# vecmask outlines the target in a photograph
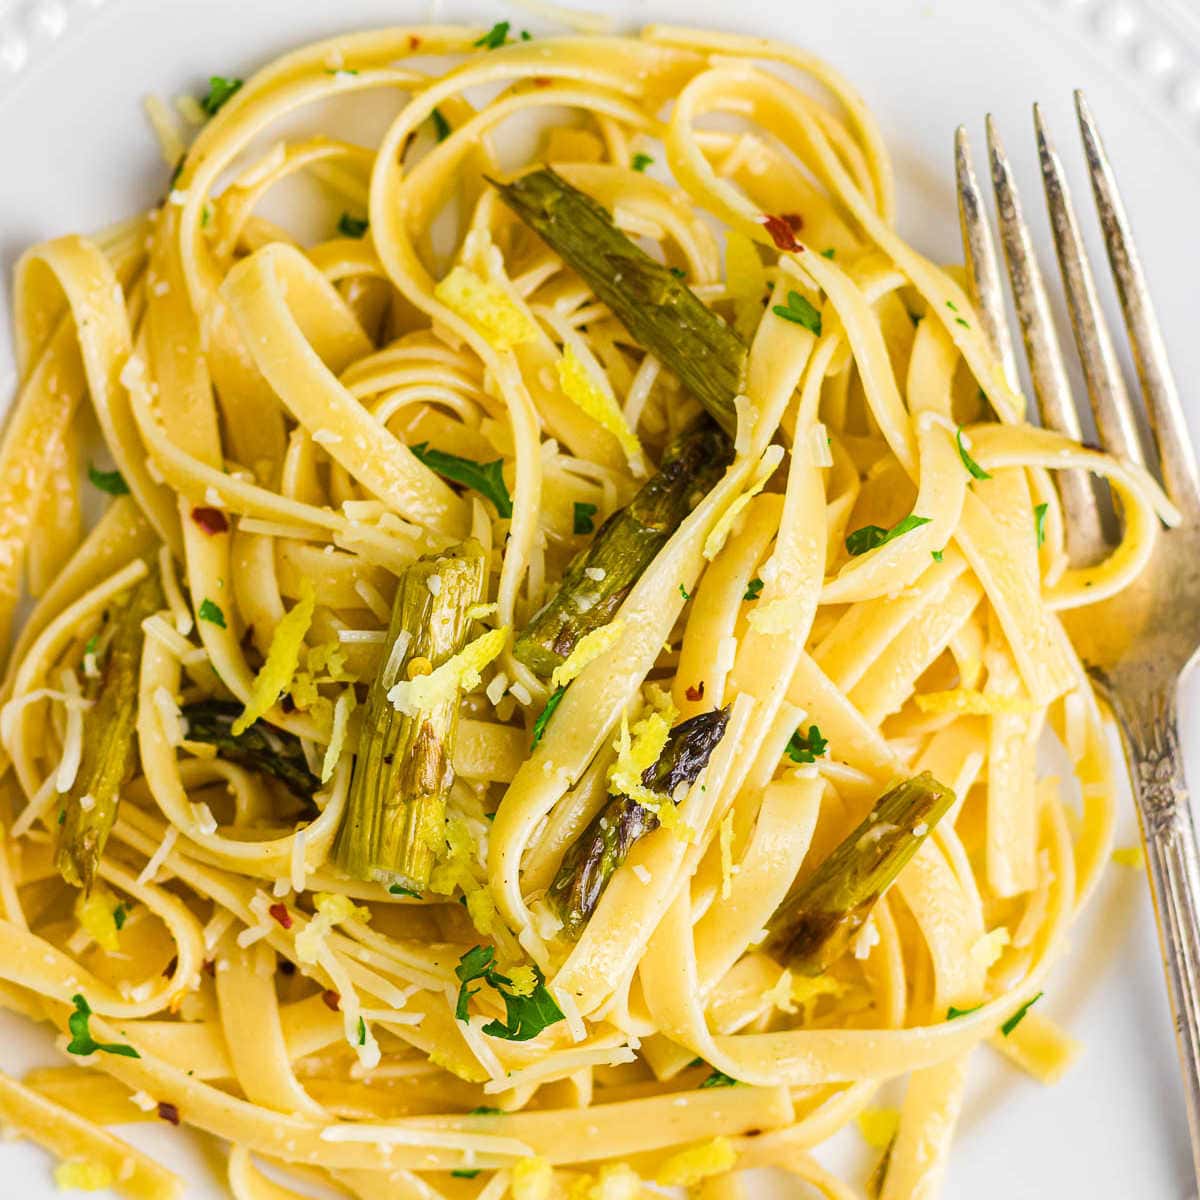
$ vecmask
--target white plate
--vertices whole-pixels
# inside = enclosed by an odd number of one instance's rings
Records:
[[[950,177],[953,126],[964,120],[980,140],[983,113],[995,112],[1027,189],[1027,205],[1042,227],[1029,115],[1030,101],[1041,99],[1072,169],[1079,165],[1070,113],[1071,88],[1087,89],[1124,187],[1179,378],[1192,401],[1193,428],[1200,431],[1200,340],[1197,336],[1195,201],[1200,195],[1200,11],[1191,0],[813,0],[763,0],[735,5],[728,0],[600,0],[625,29],[652,18],[729,28],[796,41],[831,59],[856,83],[881,121],[899,173],[902,233],[928,252],[951,261],[961,257]],[[242,74],[282,50],[341,29],[430,19],[429,0],[310,0],[0,0],[0,254],[6,274],[23,246],[60,233],[102,226],[161,195],[167,177],[138,107],[144,92],[201,91],[208,74]],[[1085,1052],[1061,1084],[1049,1090],[1014,1073],[982,1050],[944,1194],[976,1200],[1014,1200],[1055,1195],[1103,1200],[1181,1200],[1194,1194],[1182,1104],[1145,877],[1114,866],[1077,931],[1072,958],[1052,978],[1042,1005],[1085,1042]],[[195,1199],[224,1196],[219,1158],[206,1146],[167,1126],[140,1125],[121,1132],[184,1170]],[[0,1145],[0,1196],[34,1200],[55,1194],[48,1157],[24,1143]],[[57,1058],[48,1036],[0,1013],[0,1067],[16,1071]],[[506,16],[537,31],[545,27],[501,0],[486,6],[445,0],[434,19],[491,22]],[[12,390],[6,312],[0,310],[0,396]],[[1200,787],[1200,737],[1189,739],[1191,776]],[[1119,840],[1132,844],[1136,830],[1127,804]],[[1194,726],[1194,691],[1184,699],[1185,730]]]

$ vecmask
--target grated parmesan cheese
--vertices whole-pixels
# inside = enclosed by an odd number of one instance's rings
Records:
[[[450,701],[460,692],[470,692],[481,682],[480,672],[501,653],[507,640],[509,629],[505,626],[485,633],[426,675],[418,676],[410,680],[400,680],[388,691],[387,698],[399,712],[409,716],[431,711],[439,705]]]
[[[163,839],[159,846],[154,852],[137,878],[138,885],[144,885],[154,881],[158,872],[173,848],[178,836],[178,829],[173,825],[169,825],[164,834]]]
[[[641,863],[635,865],[631,868],[634,875],[644,886],[648,886],[652,881],[653,877],[651,872]]]
[[[335,702],[330,740],[323,757],[320,776],[321,783],[327,783],[332,777],[344,748],[350,716],[356,706],[356,694],[352,685],[344,689]]]
[[[211,835],[217,832],[218,826],[217,822],[209,807],[205,802],[191,803],[191,808],[196,829],[200,833],[204,835]]]

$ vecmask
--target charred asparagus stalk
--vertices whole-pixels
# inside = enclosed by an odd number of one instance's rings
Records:
[[[95,702],[84,716],[83,751],[75,781],[65,800],[57,852],[57,868],[67,882],[90,891],[101,854],[116,817],[120,789],[132,773],[136,759],[135,735],[139,670],[144,636],[141,623],[164,605],[160,575],[152,568],[107,614],[108,627],[103,636],[105,643],[100,676],[87,695]]]
[[[615,227],[608,211],[550,169],[539,169],[504,185],[491,180],[508,206],[577,272],[641,345],[671,369],[726,433],[733,435],[736,425],[735,398],[742,389],[748,349],[738,334],[711,310],[667,267],[655,261]]]
[[[835,849],[806,881],[791,891],[770,922],[766,951],[790,967],[812,976],[823,973],[842,954],[868,918],[872,908],[924,842],[927,835],[955,801],[954,792],[926,772],[891,788],[877,801],[869,815]]]
[[[558,590],[534,615],[515,641],[514,655],[542,678],[550,675],[584,635],[610,622],[634,584],[683,520],[722,475],[731,458],[730,439],[707,421],[677,436],[664,455],[659,472],[644,485],[626,508],[614,512],[597,532],[591,544],[574,558],[564,573]]]
[[[240,702],[211,699],[186,705],[182,710],[189,741],[214,745],[218,756],[248,769],[270,775],[285,785],[300,800],[311,801],[321,782],[309,769],[299,740],[295,735],[258,720],[240,734],[234,735],[231,727],[244,710]]]
[[[704,422],[680,435],[667,450],[657,475],[644,486],[627,508],[611,515],[588,549],[571,562],[556,594],[538,611],[516,641],[513,654],[541,677],[549,676],[583,635],[609,622],[631,588],[683,519],[717,481],[733,456],[729,435],[736,426],[735,398],[741,387],[747,352],[742,340],[671,272],[616,229],[604,208],[549,169],[532,172],[507,185],[495,183],[504,201],[571,266],[625,325],[636,340],[672,370],[704,406],[719,428]]]
[[[627,796],[614,796],[568,850],[547,895],[563,922],[563,935],[576,941],[595,909],[608,882],[638,840],[658,827],[660,821],[655,812]],[[641,782],[669,802],[680,783],[690,784],[699,775],[725,732],[729,715],[728,708],[699,714],[673,728],[657,761],[644,771]]]
[[[487,558],[478,543],[472,542],[447,555],[427,557],[411,565],[400,578],[388,630],[383,666],[368,691],[347,807],[334,847],[334,860],[351,877],[397,885],[419,892],[426,888],[437,853],[442,844],[446,795],[452,781],[451,750],[457,725],[458,695],[450,695],[431,710],[410,717],[397,712],[387,694],[398,681],[431,672],[463,648],[470,623],[469,610],[483,600],[487,571]]]

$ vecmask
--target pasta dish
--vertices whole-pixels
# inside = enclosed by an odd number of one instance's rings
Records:
[[[153,1200],[182,1196],[183,1179],[110,1128],[137,1120],[191,1127],[228,1144],[227,1188],[239,1200],[287,1200],[321,1184],[367,1200],[625,1200],[673,1186],[737,1200],[747,1168],[780,1166],[832,1200],[936,1196],[973,1056],[997,1051],[1043,1081],[1062,1073],[1076,1045],[1034,1004],[1112,849],[1113,784],[1105,721],[1064,624],[1136,577],[1173,509],[1146,472],[1033,425],[977,321],[961,268],[939,268],[895,232],[892,171],[874,119],[845,80],[807,52],[770,41],[656,25],[637,36],[535,36],[503,21],[491,29],[420,26],[345,34],[283,56],[244,81],[215,76],[205,97],[149,105],[171,165],[154,206],[111,228],[33,245],[13,282],[18,386],[0,453],[0,745],[0,1004],[56,1031],[62,1064],[0,1079],[0,1121],[50,1150],[60,1185]],[[1104,562],[1073,563],[1053,473],[1092,472],[1111,487],[1124,532]],[[855,1122],[865,1137],[862,1172],[833,1172],[819,1147]]]

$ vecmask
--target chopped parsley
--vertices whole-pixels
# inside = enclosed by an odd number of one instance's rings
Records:
[[[807,735],[801,727],[795,730],[785,748],[785,753],[794,763],[812,763],[825,754],[828,747],[828,740],[823,738],[817,725],[810,725]]]
[[[1001,1033],[1006,1037],[1010,1036],[1022,1021],[1031,1007],[1041,998],[1044,993],[1039,992],[1016,1011],[1001,1027]]]
[[[501,519],[510,519],[513,514],[512,501],[502,474],[503,460],[499,459],[485,463],[430,448],[428,443],[421,443],[410,447],[411,452],[425,465],[443,477],[477,491],[493,503]]]
[[[955,323],[965,328],[970,328],[968,321],[961,317],[955,317]]]
[[[551,692],[543,709],[536,719],[533,726],[531,749],[538,745],[553,714],[566,691],[566,685],[561,685]]]
[[[418,899],[422,899],[422,894],[399,884],[390,884],[387,890],[389,894],[399,896],[406,896]]]
[[[652,156],[641,152],[633,154],[631,162],[631,166],[634,171],[640,173],[645,171],[647,167],[653,164],[654,160]]]
[[[211,76],[209,82],[209,92],[201,102],[202,109],[209,116],[215,115],[233,96],[242,87],[243,83],[242,79]]]
[[[959,455],[965,467],[972,477],[979,480],[987,480],[992,478],[991,474],[982,468],[966,449],[963,439],[963,429],[959,427],[956,434],[956,443]]]
[[[364,237],[369,225],[368,220],[354,217],[343,211],[337,224],[337,231],[345,237],[358,239]]]
[[[358,1023],[358,1033],[357,1044],[365,1047],[367,1038],[367,1028],[364,1018],[360,1016]]]
[[[450,1173],[452,1177],[466,1179],[475,1179],[480,1173],[480,1169],[454,1169]]]
[[[725,1087],[738,1086],[740,1081],[718,1070],[714,1069],[709,1076],[702,1081],[699,1086],[702,1089]]]
[[[887,543],[921,526],[930,522],[930,518],[909,514],[888,530],[876,525],[868,525],[851,532],[845,539],[846,549],[851,556],[858,556]]]
[[[67,1048],[68,1052],[75,1055],[88,1056],[97,1052],[132,1058],[140,1058],[139,1052],[131,1045],[115,1043],[108,1044],[96,1042],[90,1032],[89,1023],[92,1011],[82,994],[75,994],[72,998],[75,1011],[68,1017],[68,1026],[72,1036]]]
[[[669,267],[669,273],[676,278],[681,280],[686,279],[686,271],[678,267]]]
[[[685,601],[689,601],[691,598],[691,594],[685,588],[684,584],[680,583],[678,589],[681,596]]]
[[[982,1003],[968,1008],[958,1008],[954,1006],[950,1006],[947,1010],[946,1019],[948,1021],[960,1018],[975,1012],[982,1008]]]
[[[436,138],[439,143],[445,140],[452,133],[452,128],[449,122],[439,108],[435,107],[432,111],[430,117],[433,125]]]
[[[469,1111],[468,1115],[499,1115],[504,1111],[499,1108],[487,1106],[478,1106]]]
[[[944,553],[942,550],[935,550],[930,552],[934,561],[939,563],[943,561]]]
[[[122,930],[128,915],[128,906],[124,903],[118,903],[113,912],[113,917],[115,926],[118,931]]]
[[[89,461],[88,470],[88,479],[99,490],[114,496],[127,495],[130,490],[123,476],[119,470],[104,471],[97,468]]]
[[[749,581],[743,598],[747,601],[753,601],[758,599],[762,591],[765,582],[760,578],[755,577]]]
[[[593,519],[598,509],[597,505],[587,502],[575,501],[573,508],[573,530],[576,535],[589,534],[594,533],[595,527]]]
[[[817,336],[821,335],[822,323],[821,312],[797,291],[788,291],[787,305],[773,305],[772,312],[781,318],[800,325]]]
[[[1046,520],[1048,509],[1048,503],[1044,502],[1037,505],[1034,510],[1035,516],[1035,526],[1037,545],[1039,549],[1044,545],[1046,533]]]
[[[207,597],[201,601],[198,612],[199,619],[213,624],[223,629],[228,628],[222,608]]]
[[[507,43],[511,22],[503,21],[497,23],[486,33],[472,44],[475,46],[490,50],[502,47]],[[523,40],[529,40],[523,36]]]
[[[464,954],[455,969],[460,985],[455,1011],[456,1019],[466,1022],[469,1018],[469,1001],[480,989],[470,989],[468,985],[478,979],[499,993],[504,1002],[506,1013],[504,1022],[494,1019],[483,1026],[482,1032],[490,1036],[511,1041],[528,1041],[540,1034],[544,1029],[564,1019],[563,1014],[545,986],[544,977],[538,967],[533,967],[535,986],[528,995],[519,995],[513,988],[512,980],[498,972],[494,965],[494,947],[475,946]]]
[[[821,256],[832,261],[835,258],[836,252],[835,248],[830,247],[821,251]]]

